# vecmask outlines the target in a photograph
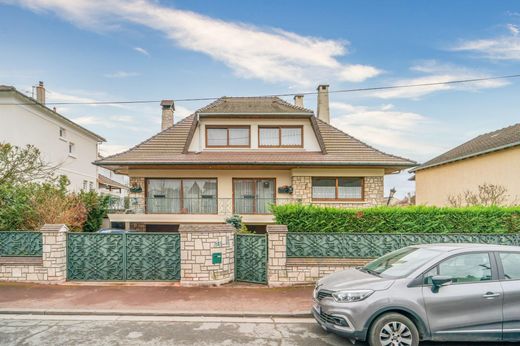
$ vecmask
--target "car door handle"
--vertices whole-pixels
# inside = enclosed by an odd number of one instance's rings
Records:
[[[483,295],[483,298],[487,299],[491,299],[496,298],[500,296],[500,293],[492,292],[488,292]]]

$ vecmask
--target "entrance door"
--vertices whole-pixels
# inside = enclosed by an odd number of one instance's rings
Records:
[[[234,213],[241,214],[268,214],[270,205],[275,203],[275,179],[233,179],[233,201]]]

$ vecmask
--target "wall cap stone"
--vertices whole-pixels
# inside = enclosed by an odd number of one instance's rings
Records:
[[[267,233],[287,233],[288,231],[287,226],[285,225],[267,225]]]
[[[44,224],[40,230],[40,231],[45,232],[67,232],[69,231],[68,227],[64,224]]]
[[[219,232],[236,232],[235,228],[228,224],[180,224],[178,232],[181,233],[198,233]]]

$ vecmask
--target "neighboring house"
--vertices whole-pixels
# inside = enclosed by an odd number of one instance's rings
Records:
[[[295,105],[276,97],[222,97],[173,125],[174,104],[170,99],[162,102],[162,131],[127,151],[99,160],[97,164],[129,176],[131,188],[130,196],[133,213],[108,215],[112,222],[126,222],[128,227],[147,231],[174,230],[182,223],[221,223],[231,214],[240,214],[247,225],[265,225],[274,221],[269,209],[270,204],[299,203],[344,207],[366,207],[384,204],[384,176],[414,166],[415,162],[379,151],[352,137],[329,124],[328,86],[318,86],[318,117],[312,111],[303,107],[303,96],[295,96]]]
[[[112,171],[102,167],[98,167],[98,177],[97,181],[98,185],[98,192],[103,195],[107,195],[110,196],[110,204],[109,208],[112,210],[125,210],[125,200],[128,196],[129,190],[129,180],[127,176],[118,174]]]
[[[436,157],[429,161],[411,170],[411,172],[415,172],[416,190],[416,204],[443,206],[449,205],[448,197],[462,194],[466,191],[478,192],[479,185],[488,184],[501,185],[507,189],[507,197],[504,204],[520,204],[520,123],[499,130],[481,135]]]
[[[21,147],[31,144],[39,149],[44,160],[54,166],[58,166],[57,175],[66,175],[70,181],[69,189],[73,191],[86,190],[97,190],[97,167],[92,164],[97,158],[98,144],[105,141],[105,139],[68,119],[54,110],[45,106],[45,89],[42,81],[36,88],[37,99],[32,98],[25,95],[11,86],[0,86],[0,142],[4,142]]]

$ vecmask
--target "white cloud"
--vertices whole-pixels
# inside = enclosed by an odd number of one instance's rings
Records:
[[[99,147],[100,154],[104,157],[116,154],[126,150],[129,148],[128,146],[115,144],[101,143]]]
[[[149,56],[150,56],[150,53],[145,49],[141,47],[134,47],[133,49],[138,52],[144,55]]]
[[[346,103],[336,102],[331,102],[330,106],[333,111],[337,115],[332,118],[332,124],[349,134],[367,143],[392,153],[396,153],[413,158],[421,157],[421,159],[441,150],[435,142],[431,142],[426,139],[424,135],[427,129],[431,129],[434,123],[432,120],[420,114],[396,110],[394,106],[390,104],[386,104],[378,107],[357,106]]]
[[[520,35],[519,37],[520,28],[516,25],[508,23],[506,27],[509,32],[509,35],[503,35],[491,38],[470,40],[463,40],[451,49],[455,51],[466,51],[476,53],[483,57],[493,60],[509,60],[516,61],[520,60]]]
[[[286,82],[298,85],[313,85],[319,80],[338,80],[359,82],[378,75],[381,71],[372,66],[344,64],[337,59],[347,54],[348,42],[301,35],[273,28],[262,28],[238,22],[229,22],[213,18],[189,11],[163,6],[154,1],[142,0],[125,1],[121,0],[104,1],[98,0],[22,0],[15,3],[35,11],[50,11],[75,24],[96,31],[103,27],[110,29],[115,25],[126,22],[142,25],[159,31],[180,47],[205,54],[227,65],[239,76],[245,78],[255,78],[271,82]],[[135,50],[145,54],[142,48],[136,46]]]
[[[120,71],[116,71],[116,72],[105,74],[104,76],[108,78],[125,78],[130,77],[139,76],[139,73],[134,72]]]
[[[399,80],[391,84],[398,86],[447,82],[459,80],[485,78],[490,75],[478,71],[448,64],[441,64],[436,61],[427,61],[411,67],[412,72],[417,72],[424,75],[418,77]],[[400,88],[376,91],[369,93],[369,95],[385,99],[398,98],[410,98],[414,99],[431,93],[448,90],[457,90],[476,91],[482,89],[501,87],[510,84],[504,80],[487,80],[467,83],[453,84],[444,84],[420,86],[407,88]]]

